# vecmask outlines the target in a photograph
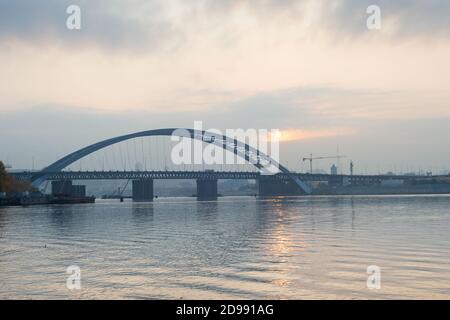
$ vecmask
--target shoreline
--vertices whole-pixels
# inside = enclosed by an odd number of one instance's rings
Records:
[[[282,198],[296,198],[325,197],[346,197],[383,196],[391,197],[400,196],[450,196],[450,192],[442,193],[395,193],[390,193],[316,193],[309,195],[290,195],[282,196],[278,195],[270,196],[240,195],[230,195],[222,196],[215,200],[229,198],[243,197],[244,198],[257,198],[261,199]],[[60,198],[48,200],[34,200],[29,198],[27,199],[0,199],[0,208],[5,207],[27,207],[45,205],[72,204],[91,204],[96,203],[97,197],[85,197],[83,198]],[[194,197],[174,196],[169,196],[165,197],[158,197],[153,200],[175,199],[188,198],[190,199]],[[99,198],[101,200],[117,200],[119,199],[109,198],[107,199]],[[210,200],[198,200],[201,201],[212,201]],[[154,201],[145,201],[151,203]],[[126,199],[130,200],[132,199],[128,198]]]
[[[59,197],[45,196],[41,197],[32,198],[28,197],[18,198],[8,198],[0,199],[0,207],[17,206],[24,206],[22,207],[31,206],[43,205],[62,204],[78,204],[95,203],[96,197]]]

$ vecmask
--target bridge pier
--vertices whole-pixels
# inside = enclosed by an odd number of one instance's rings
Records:
[[[72,194],[72,190],[73,184],[72,180],[62,180],[60,181],[52,181],[51,184],[51,194],[54,195],[62,195],[69,196]]]
[[[86,195],[86,186],[82,185],[73,185],[73,181],[68,179],[66,180],[52,181],[51,184],[51,194],[54,195],[64,196],[79,197],[85,197]]]
[[[144,180],[133,180],[132,183],[132,197],[133,201],[153,201],[154,194],[154,190],[153,179],[146,179]]]
[[[304,195],[304,192],[300,188],[300,187],[290,180],[278,179],[274,176],[260,176],[257,181],[259,196],[293,196]]]
[[[216,179],[198,179],[196,180],[197,184],[197,199],[200,200],[216,200],[218,197],[218,180]]]

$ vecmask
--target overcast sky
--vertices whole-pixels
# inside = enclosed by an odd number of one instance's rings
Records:
[[[206,128],[277,128],[291,134],[282,146],[282,160],[294,169],[300,169],[299,158],[308,154],[327,155],[336,153],[337,148],[349,158],[343,162],[345,172],[350,158],[359,172],[400,169],[450,169],[450,0],[399,0],[395,1],[357,0],[141,0],[126,1],[112,0],[71,1],[59,0],[0,0],[0,159],[7,159],[16,167],[30,167],[33,156],[39,168],[76,149],[105,138],[141,130],[165,127],[193,127],[193,120],[203,120]],[[373,4],[380,6],[382,15],[382,30],[370,30],[366,27],[367,7]],[[66,8],[72,4],[80,5],[82,19],[81,30],[68,30]],[[331,162],[323,162],[320,166],[327,170]]]

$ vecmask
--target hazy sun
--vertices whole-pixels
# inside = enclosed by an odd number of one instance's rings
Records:
[[[286,129],[284,130],[280,130],[274,131],[269,134],[269,141],[277,140],[280,142],[285,142],[301,140],[319,138],[325,137],[329,137],[354,133],[354,130],[348,129],[343,129],[321,130],[312,130],[290,129]]]

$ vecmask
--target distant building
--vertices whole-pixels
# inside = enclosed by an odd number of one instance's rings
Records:
[[[331,175],[337,175],[337,169],[336,165],[333,164],[331,167]]]

